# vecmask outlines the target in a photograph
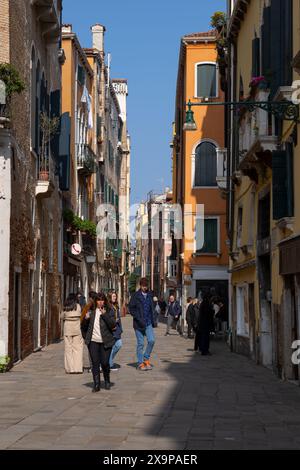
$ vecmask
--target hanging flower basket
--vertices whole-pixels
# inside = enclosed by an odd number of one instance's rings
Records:
[[[250,82],[249,86],[251,90],[250,92],[250,96],[254,97],[253,96],[257,91],[258,90],[267,90],[269,87],[267,79],[263,76],[258,76],[260,77],[253,77]]]

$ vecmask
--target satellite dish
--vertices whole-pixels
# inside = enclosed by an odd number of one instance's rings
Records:
[[[72,254],[75,255],[79,255],[81,253],[82,249],[80,245],[75,243],[75,244],[72,245],[71,250]]]

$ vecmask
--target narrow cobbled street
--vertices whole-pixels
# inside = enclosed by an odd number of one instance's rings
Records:
[[[1,376],[0,385],[1,394],[0,415],[0,449],[103,449],[107,450],[168,449],[186,450],[215,449],[296,449],[300,447],[300,389],[293,384],[281,382],[269,371],[245,358],[232,353],[222,341],[213,341],[211,345],[212,356],[204,357],[193,352],[193,341],[174,335],[165,338],[165,325],[160,324],[156,331],[157,339],[153,361],[154,371],[138,372],[135,368],[135,341],[131,318],[124,318],[124,346],[117,359],[122,368],[111,377],[114,385],[110,391],[102,390],[97,394],[91,394],[92,376],[87,371],[82,375],[66,375],[63,366],[63,343],[53,345],[31,356],[7,374]]]

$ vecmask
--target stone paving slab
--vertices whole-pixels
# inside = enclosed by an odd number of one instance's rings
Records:
[[[129,317],[124,319],[124,345],[116,360],[121,366],[119,371],[111,374],[114,385],[110,391],[101,390],[98,394],[91,394],[92,378],[90,373],[72,376],[64,374],[63,361],[63,343],[54,344],[37,353],[33,354],[6,374],[0,376],[0,449],[48,449],[133,450],[137,449],[156,450],[249,449],[300,449],[300,389],[293,384],[281,381],[268,370],[255,364],[246,358],[232,353],[222,341],[211,342],[212,357],[203,357],[193,351],[193,341],[174,335],[165,338],[165,326],[160,324],[156,331],[157,340],[152,361],[154,370],[142,373],[135,369],[135,337],[132,328],[132,321]],[[89,363],[85,350],[85,364]]]

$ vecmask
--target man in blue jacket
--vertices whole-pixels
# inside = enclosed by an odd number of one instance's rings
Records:
[[[138,364],[137,369],[141,371],[147,371],[152,369],[150,362],[150,358],[155,342],[154,329],[153,331],[154,323],[154,312],[155,308],[152,294],[149,291],[149,286],[147,278],[142,278],[140,282],[140,288],[132,297],[129,304],[129,311],[133,318],[133,327],[135,331],[137,342],[137,354]],[[147,347],[144,353],[144,342],[145,336],[147,339]]]
[[[176,328],[179,334],[182,335],[182,329],[181,331],[180,320],[179,322],[182,313],[182,309],[180,303],[175,299],[175,295],[171,294],[169,297],[169,304],[168,304],[166,316],[167,316],[167,330],[165,336],[168,336],[170,333],[170,329],[173,323],[175,323],[176,324]]]

